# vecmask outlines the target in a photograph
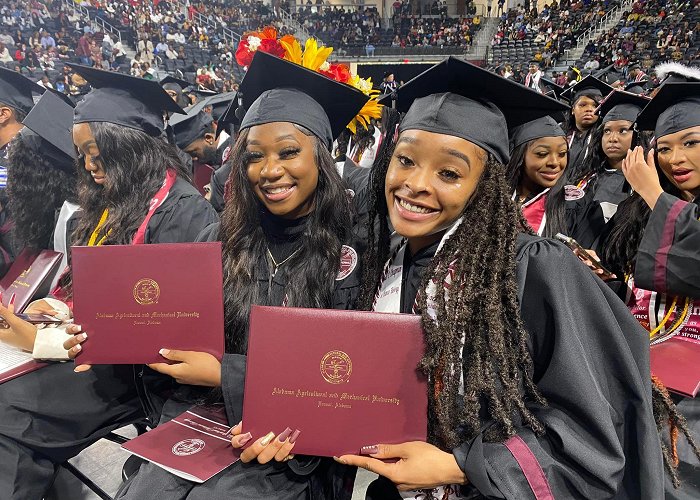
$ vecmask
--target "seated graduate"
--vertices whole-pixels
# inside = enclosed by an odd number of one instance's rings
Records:
[[[233,443],[237,448],[252,443],[237,462],[200,485],[178,477],[151,463],[144,463],[118,494],[119,499],[157,499],[167,490],[169,499],[208,498],[323,499],[350,498],[355,470],[337,464],[329,459],[290,455],[301,432],[294,429],[272,429],[266,436],[253,436],[245,431],[245,421],[241,424],[250,306],[255,305],[348,309],[354,307],[359,290],[358,252],[350,245],[352,221],[350,203],[329,151],[333,140],[360,111],[368,97],[361,92],[311,70],[260,51],[255,56],[240,86],[246,111],[231,156],[231,201],[226,204],[220,224],[213,224],[200,235],[200,240],[223,242],[225,336],[226,350],[222,363],[207,353],[163,349],[162,356],[175,364],[155,364],[150,367],[184,384],[166,404],[160,422],[166,422],[191,407],[193,400],[222,405],[233,428]]]
[[[567,233],[563,205],[558,205],[558,211],[553,210],[554,205],[550,200],[548,194],[564,174],[568,157],[568,146],[565,133],[553,118],[545,116],[516,127],[510,133],[510,159],[506,167],[506,178],[512,193],[512,198],[518,203],[528,224],[537,234],[551,237],[560,232]]]
[[[224,133],[229,136],[228,144],[222,150],[220,146],[221,154],[220,167],[212,173],[209,185],[209,189],[208,198],[212,205],[219,214],[223,211],[225,203],[226,184],[230,176],[231,170],[230,156],[231,156],[232,145],[237,138],[241,119],[244,113],[243,108],[239,108],[239,98],[238,97],[230,101],[227,108],[217,122],[215,137],[218,141]]]
[[[67,265],[69,232],[67,224],[79,208],[77,201],[76,153],[72,139],[73,105],[67,98],[62,98],[56,93],[47,91],[39,100],[24,120],[25,126],[10,144],[7,162],[8,174],[7,185],[8,205],[14,220],[14,235],[20,247],[39,250],[50,249],[63,253],[63,257],[51,290]],[[48,311],[53,314],[58,311]]]
[[[643,130],[654,130],[657,148],[646,153],[639,147],[629,152],[621,167],[635,194],[620,205],[618,211],[609,224],[602,241],[600,253],[604,263],[626,279],[626,299],[629,307],[649,333],[652,345],[673,337],[697,344],[700,332],[700,135],[700,83],[666,83],[637,118],[637,127]],[[678,410],[673,409],[663,387],[655,387],[660,402],[657,419],[661,422],[671,421],[674,436],[681,430],[689,441],[671,439],[665,452],[667,462],[678,468],[668,467],[672,474],[666,484],[666,498],[698,498],[700,494],[700,450],[692,439],[700,434],[700,400],[673,396]],[[677,485],[680,478],[680,490],[672,487]]]
[[[183,109],[191,105],[191,101],[183,91],[193,85],[184,80],[169,75],[161,79],[159,83],[168,95],[172,98],[175,103]]]
[[[204,110],[204,103],[198,103],[190,108],[185,115],[175,115],[169,120],[169,124],[172,128],[175,143],[179,149],[191,157],[192,162],[193,180],[200,193],[205,194],[204,186],[209,184],[212,175],[218,167],[216,140],[216,128],[212,115]]]
[[[638,95],[618,90],[607,96],[597,111],[601,118],[601,124],[596,129],[593,135],[593,147],[582,168],[577,174],[577,178],[572,180],[575,185],[583,179],[588,179],[585,189],[574,193],[573,199],[568,204],[571,222],[571,236],[586,248],[594,248],[597,241],[605,225],[615,213],[619,204],[630,196],[631,190],[621,170],[621,165],[628,151],[638,146],[648,148],[650,138],[648,133],[636,130],[634,123],[637,116],[650,99]]]
[[[23,127],[23,120],[34,105],[33,94],[42,94],[45,89],[17,72],[4,68],[0,68],[0,278],[6,274],[15,258],[22,248],[20,244],[14,240],[12,230],[13,224],[8,206],[7,194],[5,190],[7,179],[7,155],[10,142]]]
[[[399,128],[398,140],[381,153],[374,170],[369,232],[372,244],[366,253],[361,300],[364,309],[421,314],[427,348],[421,366],[428,377],[428,441],[392,445],[367,443],[366,456],[341,456],[340,462],[363,467],[383,476],[368,491],[368,498],[500,498],[661,498],[663,475],[660,441],[652,411],[647,335],[618,298],[561,243],[533,236],[523,223],[504,176],[508,153],[507,129],[559,109],[557,102],[455,58],[448,58],[397,90],[397,108],[407,112]],[[386,216],[396,232],[391,237]],[[393,464],[379,459],[401,458]]]
[[[82,213],[70,238],[72,245],[140,244],[194,241],[198,233],[217,218],[214,211],[182,174],[174,147],[166,142],[164,112],[180,110],[155,82],[90,68],[74,66],[94,88],[74,109],[72,135],[78,154],[78,198]],[[101,365],[76,376],[72,363],[54,363],[0,385],[0,486],[14,498],[42,498],[54,479],[55,467],[116,428],[148,417],[157,419],[160,413],[159,393],[171,387],[172,381],[141,366]],[[78,332],[78,327],[70,327],[67,334],[57,329],[39,330],[19,319],[3,307],[0,314],[11,327],[2,334],[23,342],[22,347],[42,359],[69,359],[64,341],[76,338],[68,334]],[[59,296],[70,304],[71,282],[69,271],[62,279]],[[151,204],[151,199],[165,188],[169,194],[162,203]],[[50,304],[36,305],[36,310],[55,309]]]

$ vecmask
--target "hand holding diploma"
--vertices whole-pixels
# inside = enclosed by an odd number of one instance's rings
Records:
[[[180,384],[184,384],[211,387],[221,387],[221,364],[218,359],[209,353],[193,351],[185,351],[169,349],[160,349],[159,354],[168,361],[172,361],[175,363],[155,363],[147,365],[152,369],[156,371],[172,377]]]
[[[294,456],[291,452],[300,433],[298,430],[294,431],[288,427],[278,436],[271,432],[260,438],[241,453],[240,458],[244,463],[248,463],[256,459],[259,463],[264,464],[269,462],[273,459],[278,462],[285,462],[291,460]],[[242,435],[242,422],[234,426],[231,432],[233,435],[231,442],[233,447],[237,449],[241,448],[250,442],[253,437],[249,432]]]
[[[438,486],[450,484],[467,484],[468,480],[452,454],[445,452],[430,444],[420,441],[416,441],[393,445],[383,444],[363,447],[362,452],[369,456],[349,455],[334,458],[342,464],[360,467],[385,477],[394,483],[400,491],[405,491],[434,488]],[[383,462],[387,459],[399,459],[393,463]]]
[[[66,333],[73,334],[73,337],[65,341],[63,346],[68,352],[69,359],[75,359],[82,352],[82,348],[81,344],[87,339],[87,333],[83,332],[81,326],[77,325],[71,325],[66,329]],[[84,372],[91,369],[91,365],[87,364],[77,364],[74,370],[77,373]]]

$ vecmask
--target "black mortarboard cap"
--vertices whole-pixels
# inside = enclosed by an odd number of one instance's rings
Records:
[[[25,114],[29,112],[34,105],[33,93],[38,94],[42,94],[45,89],[19,73],[8,69],[0,67],[0,102]]]
[[[601,98],[608,95],[613,89],[612,87],[594,77],[589,75],[584,78],[580,81],[566,89],[563,93],[562,96],[568,99],[573,105],[580,97],[584,96],[597,98]]]
[[[73,107],[53,92],[45,92],[23,121],[25,127],[21,132],[25,140],[40,153],[49,158],[54,166],[66,169],[73,169],[75,159],[75,148],[72,137],[73,115]]]
[[[226,109],[219,119],[217,123],[216,138],[218,138],[222,131],[226,130],[229,135],[233,135],[231,132],[231,127],[233,127],[235,133],[240,127],[241,119],[240,113],[238,110],[239,105],[238,101],[238,97],[237,97],[230,101]]]
[[[395,92],[397,111],[407,112],[400,126],[400,131],[414,129],[460,137],[481,147],[493,154],[500,162],[506,163],[509,156],[509,129],[540,117],[567,110],[565,105],[553,99],[455,57],[449,57],[409,81]],[[380,101],[384,104],[390,104],[392,97],[388,96]]]
[[[212,108],[211,114],[214,120],[218,121],[228,107],[231,101],[237,98],[237,92],[227,92],[214,95],[203,100],[204,106],[211,106]]]
[[[239,91],[242,95],[243,107],[247,110],[241,124],[241,129],[272,122],[288,122],[300,125],[310,130],[330,149],[333,141],[346,127],[360,111],[369,98],[359,90],[331,79],[307,68],[263,52],[257,51],[241,84]]]
[[[173,100],[157,82],[123,74],[70,63],[70,67],[90,83],[93,88],[76,106],[74,114],[74,123],[97,122],[107,122],[143,131],[152,136],[159,136],[165,131],[164,112],[185,113]]]
[[[627,84],[624,88],[625,91],[628,92],[639,95],[643,94],[645,91],[645,87],[649,81],[647,80],[643,80],[638,82],[631,82]]]
[[[551,91],[551,93],[558,99],[564,91],[564,87],[560,86],[551,80],[543,77],[540,80],[540,86],[542,89],[544,94],[549,95]]]
[[[206,98],[214,96],[219,93],[211,90],[194,88],[190,87],[191,89],[183,91],[187,94],[194,94],[198,102]]]
[[[599,106],[596,111],[602,118],[602,123],[619,120],[623,120],[635,122],[639,114],[648,103],[650,99],[640,95],[619,90],[615,90],[608,95]]]
[[[517,147],[534,140],[546,137],[566,137],[566,134],[556,120],[549,116],[544,116],[513,128],[510,133],[510,153]]]
[[[638,116],[637,125],[640,130],[654,130],[656,139],[671,134],[700,125],[700,82],[689,82],[685,83],[666,83],[660,87],[659,91]]]
[[[177,78],[170,75],[168,75],[159,81],[160,85],[164,86],[168,84],[174,84],[179,86],[181,90],[191,86],[192,84],[182,79]]]
[[[189,109],[186,115],[176,115],[171,118],[169,123],[173,130],[176,145],[183,150],[193,142],[203,136],[206,130],[210,127],[213,120],[211,114],[204,112],[204,103],[200,102]]]

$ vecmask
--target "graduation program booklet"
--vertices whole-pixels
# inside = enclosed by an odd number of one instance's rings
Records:
[[[82,353],[75,362],[89,364],[142,364],[165,362],[158,352],[161,348],[205,352],[221,359],[224,349],[223,292],[221,246],[219,242],[82,247],[72,247],[74,319],[88,334],[88,340],[82,344]]]
[[[146,433],[127,442],[121,447],[129,452],[153,463],[175,475],[190,481],[201,483],[209,479],[237,461],[241,451],[234,449],[231,445],[230,429],[223,409],[214,409],[196,406],[186,412]]]
[[[3,383],[30,372],[34,371],[47,365],[48,364],[35,361],[30,353],[8,345],[4,343],[0,342],[0,383]]]
[[[425,441],[427,432],[427,380],[417,367],[424,353],[424,337],[419,315],[279,307],[253,306],[251,313],[243,411],[243,432],[251,432],[256,440],[271,431],[279,434],[288,427],[302,431],[294,446],[294,453],[319,456],[339,456],[345,454],[359,454],[361,447],[381,443],[392,444],[410,441]]]

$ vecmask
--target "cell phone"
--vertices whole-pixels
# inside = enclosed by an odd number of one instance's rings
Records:
[[[612,275],[613,273],[606,269],[603,265],[598,259],[594,257],[574,239],[561,233],[556,233],[555,238],[567,245],[572,251],[576,251],[579,255],[590,261],[595,268],[601,270],[608,275]]]
[[[16,314],[17,317],[32,324],[49,324],[54,325],[63,323],[62,321],[51,316],[43,314],[32,313],[30,314]],[[0,318],[0,329],[7,329],[10,327],[4,319]]]

